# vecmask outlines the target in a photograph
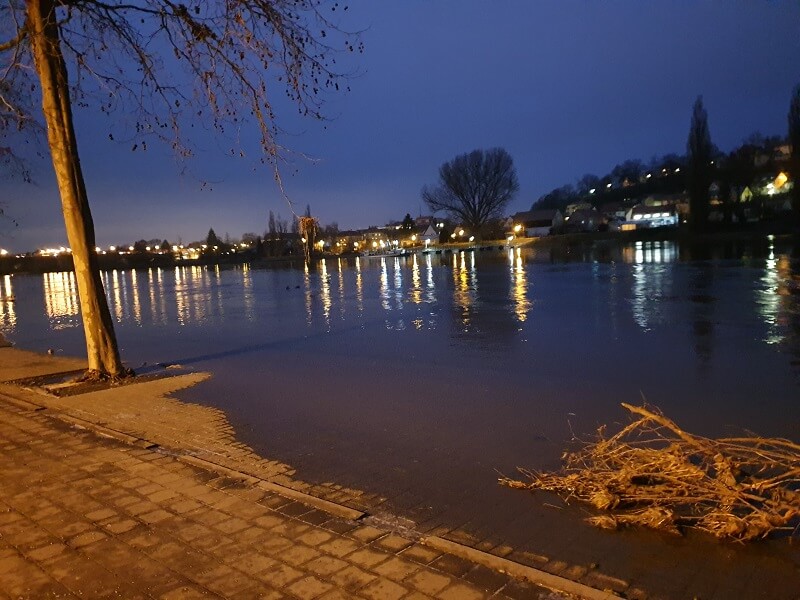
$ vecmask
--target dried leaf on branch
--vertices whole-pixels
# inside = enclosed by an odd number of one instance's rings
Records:
[[[627,526],[641,526],[678,534],[685,527],[691,527],[724,539],[747,541],[766,537],[777,532],[789,532],[794,536],[800,528],[800,445],[787,440],[752,437],[710,439],[685,432],[657,410],[623,404],[635,420],[611,437],[600,427],[597,439],[576,452],[564,454],[564,466],[559,473],[545,473],[519,469],[525,480],[501,478],[500,483],[513,488],[556,492],[567,500],[576,499],[589,503],[605,513],[587,519],[590,523],[601,528],[614,529]]]

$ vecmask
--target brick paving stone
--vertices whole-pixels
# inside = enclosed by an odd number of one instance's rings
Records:
[[[417,590],[427,594],[434,595],[442,590],[453,582],[452,578],[425,570],[418,572],[407,579],[407,582]]]
[[[461,577],[470,571],[474,566],[475,564],[462,558],[450,555],[442,555],[431,562],[430,566],[436,569],[457,577]]]
[[[159,596],[158,595],[159,600],[203,600],[209,598],[210,594],[200,588],[188,585],[181,585]]]
[[[253,519],[255,524],[266,529],[270,529],[279,525],[284,521],[280,518],[273,515],[263,515]]]
[[[395,557],[392,557],[375,567],[371,570],[380,575],[396,581],[402,581],[420,569],[420,565],[413,562]]]
[[[248,528],[249,525],[247,521],[234,517],[221,522],[213,526],[217,530],[229,535],[234,534]]]
[[[350,521],[345,521],[341,519],[332,519],[323,524],[326,529],[335,533],[343,535],[352,531],[358,527],[358,525]]]
[[[104,528],[113,534],[119,534],[127,532],[138,526],[138,522],[131,519],[125,519],[121,520],[116,520],[102,524]]]
[[[347,560],[359,566],[366,568],[371,568],[387,559],[389,555],[382,552],[376,551],[370,548],[362,548],[346,556]]]
[[[369,584],[359,593],[370,600],[398,600],[406,595],[407,589],[389,580],[379,579]]]
[[[69,540],[68,541],[68,545],[73,548],[81,548],[97,542],[106,538],[107,536],[103,533],[99,531],[91,531],[77,535]]]
[[[54,543],[28,551],[25,555],[30,559],[39,562],[43,562],[58,556],[67,549],[66,545],[59,543]]]
[[[340,537],[336,537],[328,541],[320,544],[317,548],[323,552],[339,557],[344,556],[352,552],[361,547],[358,543],[348,539]]]
[[[299,570],[282,563],[280,563],[275,566],[268,569],[258,575],[258,578],[277,588],[282,588],[303,576],[303,572]]]
[[[332,574],[329,579],[348,592],[354,592],[365,586],[376,579],[376,576],[355,566],[350,565]]]
[[[348,533],[349,536],[364,543],[369,543],[385,535],[385,532],[377,528],[367,525],[356,528]]]
[[[312,576],[310,576],[293,583],[288,586],[287,590],[298,597],[302,600],[312,600],[333,588],[332,585]]]
[[[403,600],[431,600],[433,597],[421,593],[416,591],[412,591],[411,593],[406,596]]]
[[[436,598],[442,600],[481,600],[484,598],[484,594],[477,590],[461,583],[455,583],[437,594]]]
[[[170,518],[172,514],[162,509],[157,509],[157,510],[144,514],[140,515],[139,517],[144,523],[151,524],[155,524]]]
[[[468,573],[464,575],[463,579],[472,583],[480,588],[489,592],[494,592],[500,589],[509,582],[509,576],[503,573],[498,572],[481,565],[476,565]]]
[[[280,553],[281,559],[295,565],[301,565],[321,555],[318,551],[303,544],[299,543],[296,543]]]
[[[332,539],[333,535],[327,532],[319,530],[310,530],[298,536],[297,539],[307,545],[312,546],[317,546]]]
[[[419,544],[415,544],[400,553],[402,557],[427,565],[435,559],[442,555],[442,553],[421,545]]]
[[[413,541],[395,534],[390,534],[376,540],[373,544],[376,548],[383,549],[392,552],[399,552],[412,545]]]

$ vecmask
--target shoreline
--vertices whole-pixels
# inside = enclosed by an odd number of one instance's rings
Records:
[[[426,556],[445,554],[498,573],[574,597],[607,600],[616,596],[602,590],[605,575],[594,573],[595,586],[583,583],[513,560],[511,549],[489,552],[437,536],[408,529],[402,520],[383,514],[374,514],[373,508],[384,503],[385,499],[331,483],[312,485],[297,479],[291,466],[257,455],[238,439],[223,410],[185,402],[174,397],[175,391],[196,385],[209,377],[208,373],[190,372],[170,377],[64,397],[48,395],[44,391],[16,386],[14,380],[73,370],[86,363],[80,359],[50,356],[13,348],[5,348],[0,351],[0,402],[37,415],[45,415],[79,431],[86,431],[164,456],[169,456],[189,466],[211,472],[227,481],[238,481],[237,486],[274,494],[366,529],[375,537],[409,540],[398,544],[399,550],[404,551],[410,545],[422,547]],[[459,568],[447,575],[463,576],[461,562]],[[190,431],[184,426],[188,422],[193,423]]]
[[[477,242],[439,244],[426,250],[437,252],[449,252],[484,246],[490,248],[502,246],[510,248],[523,247],[537,247],[552,248],[610,242],[618,244],[625,244],[641,241],[673,241],[695,245],[701,245],[725,242],[755,242],[766,240],[770,236],[781,239],[800,239],[800,232],[793,230],[788,224],[777,227],[757,223],[732,226],[717,225],[702,233],[693,233],[683,227],[648,229],[620,232],[596,232],[563,234],[531,238],[517,238],[510,242],[506,239]],[[247,264],[252,268],[293,268],[304,264],[303,256],[264,257],[246,253],[229,256],[209,257],[192,260],[175,259],[172,255],[150,254],[102,255],[97,258],[102,272],[160,268],[168,269],[201,266],[233,267]],[[0,257],[0,276],[19,274],[38,274],[73,271],[71,255],[45,256],[26,255],[21,257],[11,256]],[[359,256],[353,253],[312,256],[312,262],[330,258],[352,259]],[[426,249],[422,247],[411,248],[408,255],[423,253]]]

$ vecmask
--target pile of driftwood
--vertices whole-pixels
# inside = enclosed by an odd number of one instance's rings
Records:
[[[556,492],[568,501],[575,498],[589,503],[605,513],[589,518],[588,522],[603,528],[614,529],[626,526],[642,526],[679,534],[684,527],[693,527],[722,539],[753,540],[781,531],[794,536],[800,528],[800,446],[787,440],[750,437],[711,439],[689,434],[655,410],[623,404],[636,419],[613,436],[607,437],[604,427],[599,430],[597,440],[572,453],[563,455],[564,467],[560,473],[543,473],[520,469],[526,481],[502,478],[499,483],[515,488]]]

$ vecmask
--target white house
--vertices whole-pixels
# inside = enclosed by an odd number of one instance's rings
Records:
[[[535,237],[546,236],[550,234],[553,228],[559,227],[563,224],[564,220],[562,213],[556,209],[543,209],[541,210],[534,210],[517,213],[512,216],[513,226],[513,230],[515,234],[520,235],[524,232],[525,237]]]

